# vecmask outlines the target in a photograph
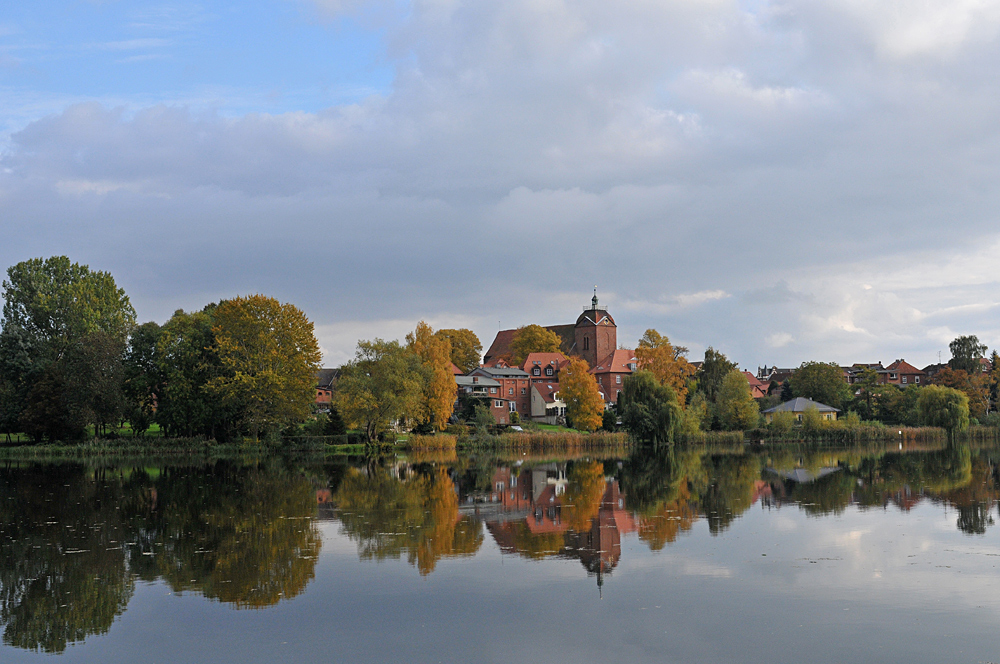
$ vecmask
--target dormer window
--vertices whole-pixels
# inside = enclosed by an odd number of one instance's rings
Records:
[[[545,371],[546,375],[547,376],[551,376],[553,375],[553,371],[551,367],[547,367]]]
[[[534,367],[532,373],[534,374],[532,375],[539,376],[540,374],[540,370],[538,367]]]

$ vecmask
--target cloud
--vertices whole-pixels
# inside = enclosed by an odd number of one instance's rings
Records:
[[[373,336],[375,324],[462,316],[489,343],[498,325],[571,322],[596,283],[619,324],[623,344],[653,326],[696,352],[710,344],[746,365],[899,356],[928,361],[941,346],[943,330],[964,330],[1000,344],[994,297],[1000,166],[1000,84],[989,75],[997,66],[994,3],[959,2],[952,17],[926,4],[907,12],[847,0],[607,4],[597,0],[489,3],[429,0],[402,4],[315,3],[326,17],[360,16],[385,34],[385,58],[396,70],[390,91],[315,112],[235,113],[187,103],[64,103],[12,132],[0,157],[0,195],[7,237],[0,263],[62,251],[112,271],[126,282],[142,314],[163,319],[176,306],[199,307],[211,299],[256,289],[298,303],[321,325],[328,358],[350,356],[352,334]],[[164,39],[133,39],[103,45],[122,54],[168,46]]]

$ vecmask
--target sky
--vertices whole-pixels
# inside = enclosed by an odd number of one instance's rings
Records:
[[[1000,345],[1000,0],[744,0],[504,0],[294,0],[159,2],[132,0],[8,2],[0,13],[0,270],[31,257],[63,255],[114,275],[143,320],[165,322],[176,309],[195,310],[223,298],[259,292],[299,306],[314,323],[327,366],[351,359],[357,339],[400,338],[421,319],[437,327],[470,327],[488,348],[498,328],[572,323],[596,291],[617,322],[619,343],[632,348],[646,328],[655,328],[698,358],[711,345],[747,369],[815,360],[844,364],[905,359],[919,367],[949,357],[948,341],[972,333],[992,349]]]

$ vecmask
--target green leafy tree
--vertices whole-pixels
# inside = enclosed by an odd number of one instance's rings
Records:
[[[756,427],[759,419],[759,408],[751,393],[748,380],[739,370],[735,369],[726,375],[718,392],[717,399],[720,420],[724,428],[731,430],[744,430]]]
[[[441,329],[433,334],[438,337],[448,340],[451,345],[451,361],[466,374],[473,371],[480,365],[483,348],[479,339],[472,330],[461,328],[459,329]]]
[[[521,365],[530,353],[537,352],[559,352],[562,342],[559,336],[554,332],[538,325],[532,324],[518,328],[510,344],[510,365]]]
[[[213,331],[215,305],[209,305],[199,312],[189,313],[178,310],[162,328],[157,343],[156,360],[162,379],[162,390],[157,396],[156,420],[169,436],[188,436],[203,435],[218,439],[227,439],[235,433],[233,423],[238,415],[233,409],[208,392],[207,386],[210,381],[224,374],[225,370],[215,349],[215,339]]]
[[[792,375],[789,380],[792,393],[796,397],[805,397],[832,407],[839,409],[850,396],[850,389],[843,377],[843,370],[835,363],[811,362],[804,362]]]
[[[987,346],[980,343],[977,335],[959,336],[948,345],[952,356],[948,364],[954,370],[961,370],[971,375],[980,372],[980,360],[985,357]]]
[[[795,415],[789,411],[779,411],[772,414],[771,421],[769,424],[770,429],[775,433],[780,435],[789,432],[794,426],[796,422]]]
[[[969,425],[969,411],[968,398],[964,393],[952,388],[935,385],[922,387],[916,404],[922,423],[928,426],[934,426],[946,429],[950,435],[957,431],[965,430]]]
[[[323,433],[328,436],[340,436],[346,434],[347,430],[344,420],[340,413],[339,409],[332,405],[328,414]]]
[[[215,310],[213,331],[218,357],[225,372],[207,382],[207,389],[239,413],[256,441],[261,430],[272,430],[283,425],[302,422],[310,415],[315,398],[315,377],[320,365],[321,355],[312,322],[296,307],[262,295],[254,295],[221,302]]]
[[[723,353],[715,350],[710,346],[706,349],[703,362],[697,373],[698,385],[699,390],[704,393],[709,402],[715,403],[719,392],[726,377],[737,368],[736,364],[729,361]]]
[[[990,402],[990,410],[995,411],[1000,410],[1000,355],[997,351],[993,351],[990,360],[992,369],[989,378]]]
[[[131,334],[123,362],[124,382],[123,386],[124,416],[130,423],[134,435],[141,436],[148,430],[155,418],[157,397],[162,391],[162,373],[157,363],[157,346],[161,331],[160,326],[154,322],[148,322],[136,327]]]
[[[875,406],[874,402],[876,394],[879,392],[880,388],[877,371],[866,367],[861,371],[852,388],[858,393],[855,404],[858,409],[863,413],[866,419],[872,419],[875,412]]]
[[[638,440],[656,444],[662,442],[668,443],[673,441],[682,423],[683,411],[678,403],[676,394],[670,386],[661,384],[651,372],[641,369],[624,380],[622,392],[618,397],[618,407],[623,427]]]
[[[101,424],[114,416],[120,404],[120,355],[135,320],[135,313],[126,295],[109,273],[91,271],[88,266],[72,263],[65,255],[46,259],[31,259],[10,267],[3,285],[4,297],[2,328],[0,332],[0,394],[3,423],[8,432],[16,419],[26,430],[44,430],[47,435],[79,435],[86,423]],[[45,423],[47,417],[55,417],[61,422]]]
[[[422,368],[419,356],[396,341],[384,341],[376,338],[374,341],[359,341],[354,359],[342,368],[337,384],[336,405],[347,422],[353,427],[361,429],[367,441],[374,441],[395,422],[415,417],[420,413],[423,390]]]

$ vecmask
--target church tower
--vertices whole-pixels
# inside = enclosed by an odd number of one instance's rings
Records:
[[[591,368],[595,367],[599,361],[603,360],[617,348],[617,333],[615,321],[608,312],[600,307],[595,287],[590,308],[585,308],[583,313],[577,319],[574,330],[574,352],[587,361]]]

